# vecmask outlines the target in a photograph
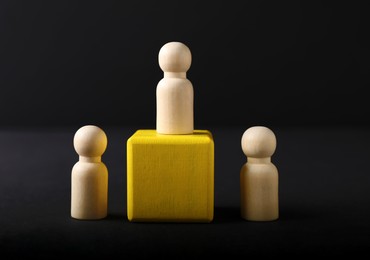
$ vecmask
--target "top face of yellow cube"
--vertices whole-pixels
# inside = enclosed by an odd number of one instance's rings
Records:
[[[166,143],[166,142],[174,144],[174,143],[178,144],[205,143],[205,144],[209,143],[213,143],[213,137],[211,132],[207,130],[194,130],[193,134],[175,135],[159,134],[154,130],[137,130],[132,137],[135,137],[129,139],[128,142],[139,144],[140,143],[145,143],[152,142],[156,143],[160,142],[161,143]]]

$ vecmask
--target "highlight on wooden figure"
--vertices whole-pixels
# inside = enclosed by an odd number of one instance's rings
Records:
[[[108,193],[108,171],[106,166],[101,160],[101,155],[105,152],[107,145],[107,137],[104,131],[99,127],[92,125],[87,125],[82,127],[75,133],[73,141],[75,150],[79,156],[79,161],[72,167],[71,182],[71,217],[76,219],[87,220],[101,219],[107,217]]]
[[[244,153],[247,157],[247,161],[242,167],[240,173],[241,208],[241,217],[250,221],[271,221],[279,218],[278,187],[278,171],[274,164],[271,161],[271,157],[274,153],[276,148],[276,137],[272,130],[263,126],[254,126],[247,129],[244,133],[241,140],[241,146]]]
[[[191,65],[192,57],[190,50],[186,45],[180,42],[168,42],[160,50],[158,56],[158,60],[160,67],[164,72],[164,76],[162,80],[159,81],[156,91],[157,105],[156,118],[156,129],[159,134],[192,134],[194,129],[193,102],[194,96],[192,83],[186,78],[186,73],[189,69]]]

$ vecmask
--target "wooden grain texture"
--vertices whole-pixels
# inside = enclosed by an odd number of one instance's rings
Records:
[[[127,140],[127,216],[130,221],[173,222],[212,222],[214,212],[214,141],[211,133],[206,130],[196,130],[190,135],[162,135],[153,130],[139,130]]]

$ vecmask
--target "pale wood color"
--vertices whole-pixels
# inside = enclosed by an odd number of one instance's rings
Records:
[[[185,44],[178,42],[168,42],[160,49],[158,57],[159,64],[164,73],[164,77],[158,84],[156,90],[157,106],[156,117],[156,129],[159,134],[192,134],[194,130],[194,126],[193,105],[194,95],[192,83],[186,78],[186,73],[190,68],[192,57],[190,50]]]
[[[73,166],[71,177],[71,217],[76,219],[87,220],[101,219],[107,217],[108,187],[108,172],[107,168],[103,162],[101,162],[101,155],[105,152],[107,145],[107,137],[104,131],[99,127],[92,125],[87,125],[82,127],[75,133],[73,142],[75,150],[79,155],[79,161]]]
[[[250,221],[271,221],[279,218],[278,191],[278,171],[274,164],[271,161],[271,157],[274,153],[276,148],[276,137],[272,130],[263,126],[254,126],[247,129],[242,136],[241,143],[242,149],[247,158],[247,162],[243,166],[240,173],[241,207],[241,217]]]

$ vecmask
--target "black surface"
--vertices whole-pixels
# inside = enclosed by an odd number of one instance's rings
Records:
[[[240,139],[245,127],[225,128],[207,128],[214,134],[215,146],[215,215],[213,223],[129,223],[126,216],[126,140],[137,128],[104,127],[108,137],[108,148],[102,158],[109,170],[109,217],[99,221],[78,221],[70,218],[70,179],[71,169],[78,157],[73,148],[72,141],[76,128],[0,128],[0,255],[9,257],[94,256],[101,257],[116,256],[120,259],[143,256],[149,257],[158,256],[165,258],[192,258],[202,256],[225,256],[232,257],[296,255],[303,256],[320,256],[329,255],[338,256],[362,254],[369,256],[370,242],[370,176],[369,171],[370,145],[369,128],[345,127],[341,128],[273,127],[278,141],[277,149],[272,159],[279,171],[280,219],[273,222],[259,223],[243,221],[239,215],[239,171],[245,160],[240,147]]]
[[[0,125],[6,126],[83,125],[90,123],[110,125],[131,125],[150,126],[155,124],[155,88],[163,75],[158,65],[157,56],[160,48],[168,41],[181,41],[188,45],[193,55],[193,62],[188,74],[195,90],[195,123],[212,125],[275,124],[303,125],[370,124],[370,118],[367,113],[370,109],[367,92],[370,81],[369,9],[365,7],[366,1],[232,1],[214,0],[210,2],[194,0],[182,1],[143,0],[137,1],[55,1],[1,0],[0,5],[0,87]]]

